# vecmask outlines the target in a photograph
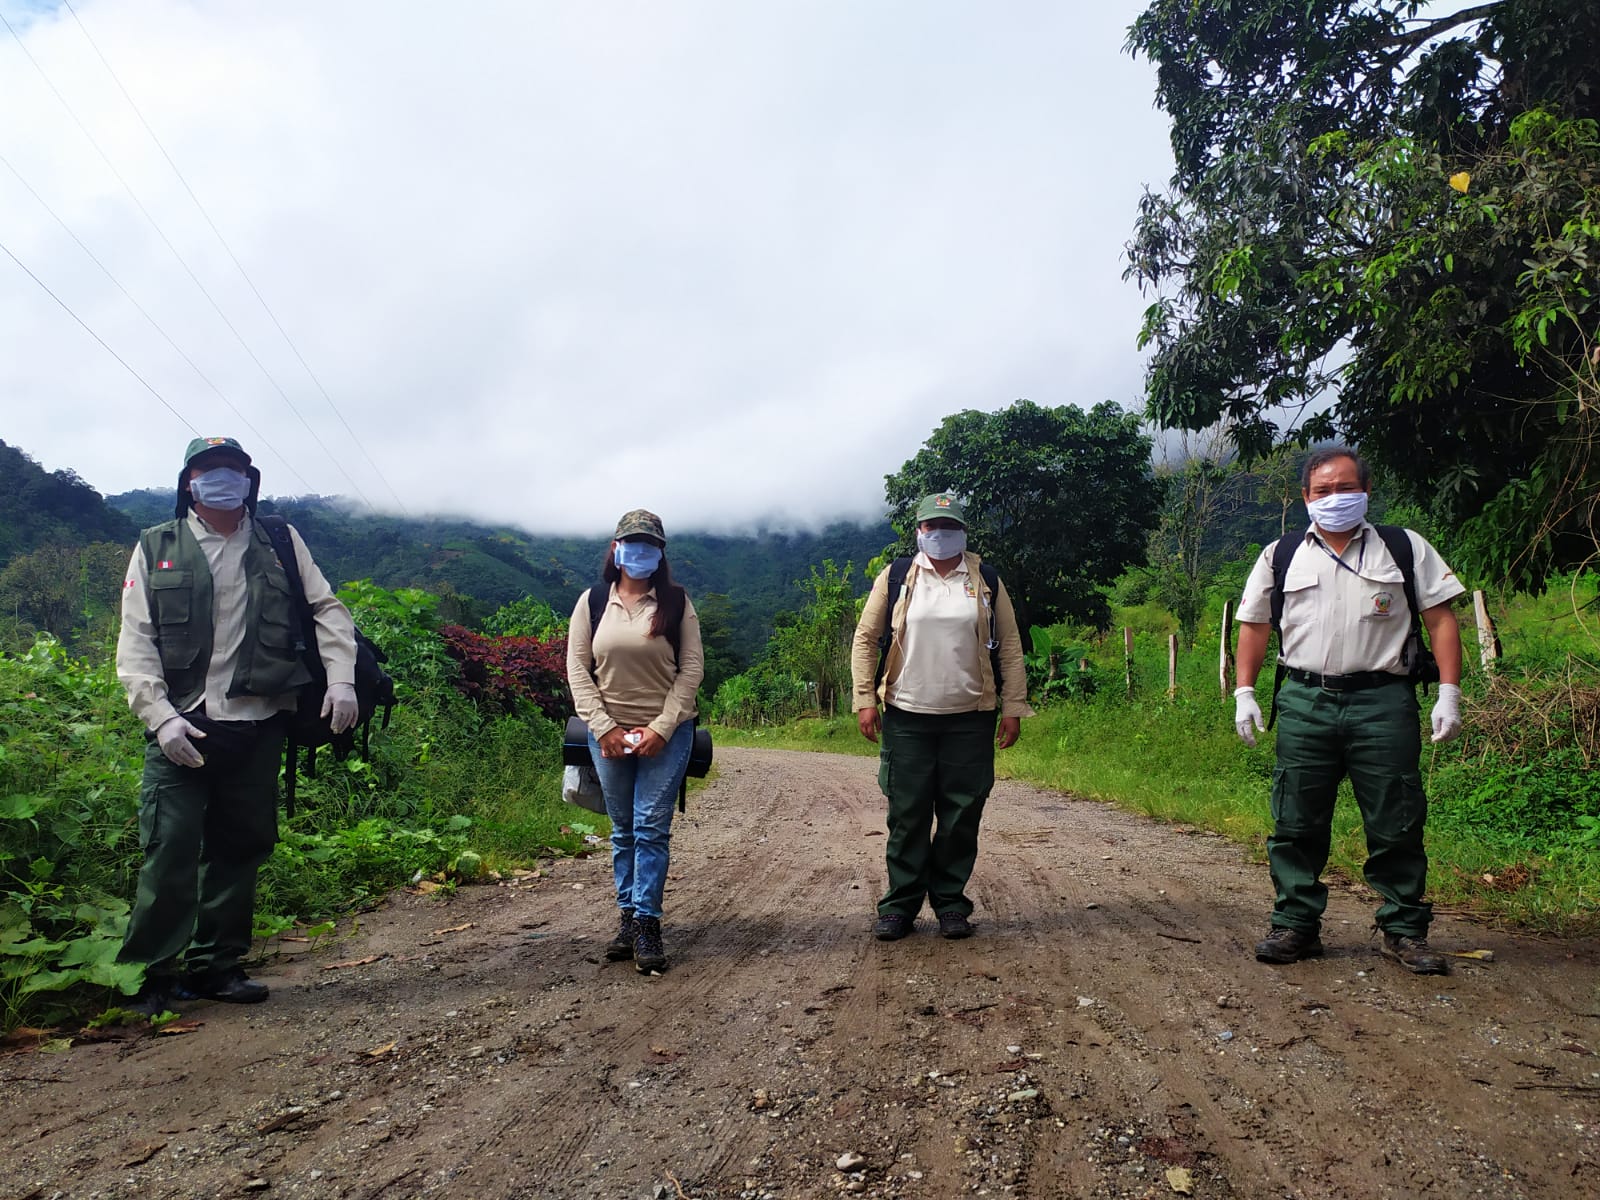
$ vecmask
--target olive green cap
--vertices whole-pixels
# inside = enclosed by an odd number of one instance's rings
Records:
[[[943,518],[953,520],[966,527],[964,508],[957,497],[947,491],[926,496],[916,508],[915,519],[917,525],[928,520]]]
[[[205,453],[215,450],[227,450],[239,455],[247,466],[251,464],[251,456],[243,450],[242,446],[236,439],[229,437],[196,437],[189,442],[184,458],[184,468],[188,467],[194,459]]]

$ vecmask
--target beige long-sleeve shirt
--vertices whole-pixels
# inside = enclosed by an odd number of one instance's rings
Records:
[[[203,696],[190,710],[204,703],[206,715],[218,721],[258,721],[296,706],[297,692],[273,697],[227,696],[244,642],[247,589],[243,557],[253,535],[253,522],[248,515],[230,536],[214,531],[192,510],[186,519],[207,560],[213,586],[213,648]],[[133,712],[152,732],[178,712],[169,699],[150,609],[147,566],[141,547],[134,548],[123,589],[122,618],[116,657],[117,674],[125,689]],[[308,602],[315,618],[318,647],[330,683],[354,683],[356,648],[353,621],[292,526],[288,529]]]
[[[963,557],[964,578],[957,582],[971,617],[967,628],[973,643],[979,687],[965,711],[988,711],[998,707],[1003,718],[1035,715],[1028,703],[1024,653],[1015,614],[1003,580],[992,597],[981,577],[979,556],[969,551]],[[892,614],[888,612],[888,567],[879,574],[866,601],[852,643],[852,704],[856,711],[894,700],[907,662],[907,619],[913,615],[913,598],[922,580],[938,575],[921,552],[913,560]],[[988,649],[990,605],[994,614],[1003,684],[997,697]],[[875,690],[873,681],[878,661],[878,636],[889,620],[892,632],[882,684]],[[951,711],[948,695],[924,711]],[[945,669],[963,675],[966,669],[947,662]],[[954,686],[965,689],[971,684],[958,681]],[[937,657],[925,659],[931,665]]]
[[[597,739],[619,725],[625,728],[647,727],[665,740],[670,738],[680,723],[696,716],[696,693],[704,674],[703,646],[696,612],[686,596],[676,664],[668,638],[647,636],[658,605],[653,588],[632,610],[622,602],[614,584],[597,633],[590,626],[587,592],[580,596],[572,614],[568,632],[567,675],[575,709]]]

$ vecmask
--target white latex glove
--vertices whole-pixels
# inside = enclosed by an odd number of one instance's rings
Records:
[[[330,719],[330,730],[336,735],[353,727],[357,722],[359,715],[359,706],[354,685],[347,683],[332,683],[327,686],[320,715],[324,719]]]
[[[1439,683],[1437,698],[1431,713],[1432,742],[1441,743],[1451,741],[1460,734],[1462,726],[1460,707],[1461,691],[1459,685]]]
[[[181,714],[170,718],[157,729],[156,737],[163,754],[175,765],[197,768],[204,766],[203,757],[191,738],[204,739],[206,734],[192,725]]]
[[[1256,699],[1253,686],[1240,686],[1233,692],[1236,704],[1235,727],[1239,737],[1248,746],[1254,747],[1256,743],[1256,731],[1264,731],[1265,725],[1262,712]]]

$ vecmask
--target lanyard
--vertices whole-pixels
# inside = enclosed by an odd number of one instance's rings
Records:
[[[1357,566],[1352,567],[1344,561],[1341,555],[1334,552],[1332,548],[1317,534],[1313,533],[1314,542],[1335,562],[1337,566],[1349,571],[1353,574],[1360,575],[1360,569],[1364,564],[1365,536],[1363,531],[1359,539],[1360,545]]]

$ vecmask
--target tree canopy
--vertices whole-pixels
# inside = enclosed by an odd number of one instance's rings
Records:
[[[1385,0],[1154,0],[1130,29],[1129,48],[1158,66],[1158,105],[1171,115],[1176,170],[1168,192],[1144,196],[1129,253],[1129,273],[1154,294],[1140,339],[1154,350],[1147,379],[1148,414],[1158,426],[1196,430],[1223,423],[1247,458],[1283,439],[1339,436],[1360,448],[1395,494],[1458,526],[1466,566],[1529,588],[1593,555],[1600,479],[1600,341],[1593,281],[1600,261],[1600,9],[1592,0],[1501,0],[1458,7]]]
[[[956,493],[964,500],[971,547],[998,567],[1023,624],[1049,624],[1063,619],[1105,626],[1111,615],[1101,588],[1130,564],[1144,561],[1146,536],[1156,523],[1161,493],[1150,468],[1151,441],[1140,432],[1139,419],[1109,401],[1087,411],[1071,406],[1048,408],[1020,399],[996,413],[969,410],[947,417],[901,470],[886,477],[886,498],[905,553],[914,548],[914,510],[921,497],[941,490]]]

